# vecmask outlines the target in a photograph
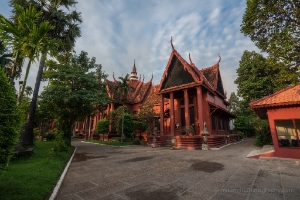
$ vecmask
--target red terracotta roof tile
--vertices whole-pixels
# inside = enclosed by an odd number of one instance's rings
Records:
[[[127,99],[126,103],[139,103],[143,101],[147,92],[151,86],[152,84],[152,78],[149,82],[145,83],[143,81],[137,80],[130,80],[128,81],[128,85],[130,85],[134,89],[128,92]],[[109,96],[109,97],[113,98],[114,102],[121,102],[121,100],[120,91],[119,93],[117,87],[117,82],[115,81],[109,81],[108,79],[104,79],[107,84],[107,89]]]
[[[156,104],[160,104],[160,95],[156,94],[157,89],[158,91],[159,84],[155,85],[152,85],[154,86],[150,87],[149,91],[147,93],[146,98],[145,96],[143,103],[141,104],[145,105],[150,104],[154,105]]]
[[[251,108],[273,107],[277,106],[290,105],[300,105],[300,84],[297,84],[299,85],[289,87],[279,91],[271,95],[265,97],[256,101],[253,101],[249,104]]]

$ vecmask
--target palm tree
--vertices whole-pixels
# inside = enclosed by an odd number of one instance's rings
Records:
[[[40,23],[46,20],[55,27],[55,28],[48,32],[49,39],[59,39],[61,42],[58,49],[57,48],[57,53],[62,54],[70,52],[74,48],[75,44],[75,39],[81,36],[81,32],[79,26],[82,21],[80,14],[76,11],[71,11],[70,13],[66,13],[66,10],[69,11],[71,7],[75,7],[77,2],[74,0],[59,0],[61,1],[53,0],[10,0],[12,6],[19,5],[24,7],[28,7],[32,4],[38,11],[42,11],[42,14],[40,18]],[[29,145],[33,145],[33,133],[34,119],[36,107],[37,98],[41,81],[46,58],[45,53],[40,56],[39,68],[36,79],[32,100],[30,104],[29,114],[26,127],[25,133],[26,137],[24,143],[24,144]]]
[[[132,91],[135,89],[128,84],[129,78],[129,74],[127,74],[123,77],[119,77],[117,78],[121,81],[117,81],[117,85],[116,87],[119,92],[120,92],[121,96],[121,101],[123,105],[122,123],[121,142],[121,143],[123,142],[123,138],[124,134],[123,135],[124,121],[124,106],[128,96],[128,92]]]
[[[3,42],[4,41],[0,41],[0,68],[5,72],[6,65],[10,63],[11,61],[12,54],[7,52],[7,50]]]
[[[35,8],[30,6],[29,8],[25,10],[20,5],[16,5],[18,24],[22,26],[26,26],[29,30],[28,34],[23,38],[23,43],[21,46],[21,51],[25,57],[29,59],[27,66],[22,88],[20,92],[18,102],[21,103],[25,88],[26,88],[26,83],[31,65],[34,60],[41,54],[46,54],[48,50],[52,50],[56,46],[53,40],[49,40],[48,35],[47,35],[50,30],[54,29],[54,26],[51,26],[48,21],[44,21],[37,26],[37,21],[43,12],[37,12]]]
[[[44,21],[37,25],[38,20],[42,13],[43,12],[38,12],[35,8],[30,6],[28,9],[26,9],[16,4],[15,8],[16,12],[16,16],[15,21],[10,20],[0,15],[0,29],[1,37],[6,43],[11,44],[13,48],[17,55],[15,56],[27,57],[29,60],[27,66],[25,75],[21,90],[20,90],[18,102],[21,103],[29,72],[32,63],[39,54],[44,51],[44,49],[52,45],[53,47],[55,41],[51,41],[46,38],[48,31],[55,28],[48,23],[50,22]],[[12,80],[15,78],[13,76]]]

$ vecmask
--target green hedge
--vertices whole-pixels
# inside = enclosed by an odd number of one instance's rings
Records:
[[[0,170],[4,169],[8,164],[10,159],[13,154],[14,148],[17,143],[21,128],[21,122],[20,113],[17,106],[17,98],[13,88],[8,82],[7,78],[2,70],[0,70],[0,108]]]

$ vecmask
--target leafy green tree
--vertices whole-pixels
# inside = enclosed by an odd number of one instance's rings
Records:
[[[116,87],[118,91],[121,95],[121,99],[124,109],[124,105],[128,97],[128,92],[133,90],[135,89],[128,84],[129,78],[129,74],[127,74],[123,77],[118,77],[119,81],[117,81],[117,85]],[[121,144],[123,141],[123,134],[124,114],[124,110],[123,112],[122,120],[121,133]],[[118,129],[118,133],[119,131],[121,129]]]
[[[237,116],[238,115],[240,114],[240,101],[238,96],[233,92],[230,95],[229,101],[230,105],[228,107],[229,111],[233,114]]]
[[[12,61],[11,59],[13,55],[11,54],[13,53],[9,53],[6,47],[3,42],[4,41],[0,41],[0,69],[3,69],[1,70],[6,71],[6,66]]]
[[[53,40],[55,39],[60,41],[57,51],[58,54],[66,54],[72,51],[75,45],[76,38],[80,37],[81,33],[79,25],[82,21],[81,14],[75,10],[70,10],[70,8],[74,8],[77,3],[75,0],[59,0],[61,1],[53,0],[10,0],[11,5],[15,8],[15,5],[20,5],[26,8],[33,6],[39,11],[43,11],[39,21],[41,23],[48,21],[55,28],[48,32],[49,39]],[[40,58],[39,69],[37,74],[36,81],[33,93],[26,129],[26,135],[28,139],[28,143],[31,143],[31,137],[33,134],[33,128],[35,115],[36,105],[40,85],[42,78],[43,72],[45,65],[46,55],[42,54]],[[12,10],[15,12],[15,9]]]
[[[234,125],[236,129],[244,133],[245,135],[250,136],[254,134],[254,128],[251,123],[252,116],[238,116],[234,121]]]
[[[147,125],[145,122],[141,121],[134,121],[134,126],[135,132],[138,132],[139,134],[139,136],[140,140],[142,136],[141,135],[142,132],[146,131],[148,126]]]
[[[103,82],[98,80],[98,75],[94,72],[90,71],[95,68],[95,58],[89,59],[86,52],[82,52],[78,55],[69,54],[65,56],[58,56],[57,58],[58,62],[51,60],[46,63],[53,70],[45,72],[45,78],[49,78],[50,84],[41,94],[41,102],[47,102],[47,104],[53,106],[50,108],[58,124],[58,131],[63,133],[68,145],[70,145],[72,129],[72,125],[76,122],[93,115],[99,108],[107,104],[107,94],[98,89],[103,87]]]
[[[300,30],[299,26],[300,22],[300,0],[247,0],[246,10],[243,16],[243,20],[241,26],[241,32],[243,33],[254,41],[258,48],[267,53],[274,59],[278,62],[283,62],[288,67],[295,71],[299,70],[300,60]]]
[[[145,126],[146,129],[148,133],[152,133],[153,132],[153,128],[155,119],[155,116],[158,116],[158,113],[155,113],[154,109],[153,111],[153,105],[149,104],[150,105],[145,105],[141,108],[139,114],[138,112],[137,120],[142,122]]]
[[[118,129],[118,126],[117,128],[119,121],[119,119],[122,118],[124,112],[125,113],[131,114],[130,113],[130,111],[127,106],[121,106],[119,107],[108,114],[107,118],[110,122],[111,123],[112,131],[114,131]]]
[[[254,128],[256,137],[254,144],[257,146],[262,146],[267,144],[271,144],[272,142],[272,137],[270,132],[270,128],[269,125],[268,120],[262,120],[257,117],[257,116],[252,118],[251,123]]]
[[[109,132],[109,121],[107,119],[103,119],[101,120],[97,123],[96,130],[95,129],[96,134],[108,134]]]
[[[0,70],[0,108],[0,171],[7,166],[11,157],[13,153],[14,148],[17,142],[21,127],[21,123],[20,114],[18,109],[14,90],[8,81],[6,76],[2,70]]]
[[[272,68],[267,64],[267,59],[263,57],[264,56],[253,51],[251,52],[245,51],[241,58],[237,72],[237,79],[234,81],[237,85],[238,95],[242,97],[248,104],[251,100],[255,100],[271,94],[273,93],[272,75],[275,73],[268,69]]]
[[[122,139],[125,135],[126,138],[131,138],[135,136],[134,122],[133,121],[131,114],[125,113],[124,113],[122,118],[119,119],[118,132],[120,135],[123,131],[123,135],[121,137]]]

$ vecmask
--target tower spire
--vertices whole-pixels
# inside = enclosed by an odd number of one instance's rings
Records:
[[[134,63],[131,74],[129,78],[131,79],[129,80],[138,80],[136,68],[135,64],[135,60],[134,58]]]

